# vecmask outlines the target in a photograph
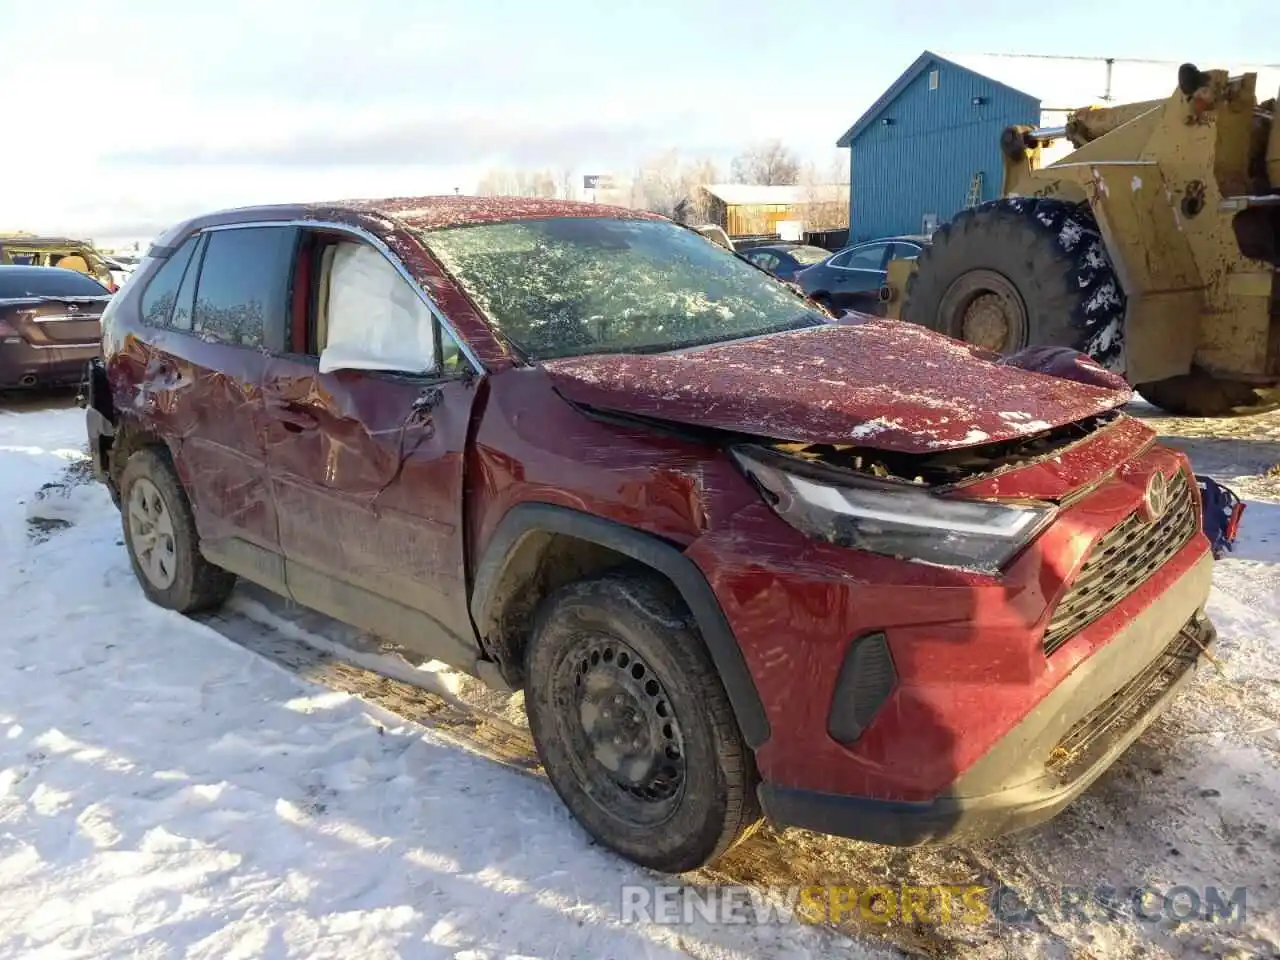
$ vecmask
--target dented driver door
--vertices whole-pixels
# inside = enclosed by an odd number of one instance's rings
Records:
[[[466,602],[463,541],[463,470],[468,428],[479,380],[471,369],[445,358],[438,321],[386,252],[348,239],[307,232],[300,243],[294,275],[294,317],[286,350],[269,359],[262,390],[269,480],[275,505],[289,593],[300,602],[435,659],[469,669],[479,649]]]
[[[429,656],[464,667],[478,650],[466,605],[462,533],[463,464],[469,418],[475,391],[474,381],[448,378],[428,379],[355,371],[321,374],[309,363],[280,358],[269,366],[263,393],[268,435],[268,461],[290,594],[298,601]]]

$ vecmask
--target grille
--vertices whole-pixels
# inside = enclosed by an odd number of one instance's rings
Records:
[[[1053,612],[1043,639],[1044,653],[1050,655],[1083,629],[1105,614],[1148,579],[1188,541],[1197,528],[1195,505],[1190,479],[1183,470],[1178,475],[1172,500],[1164,515],[1154,523],[1147,523],[1137,514],[1132,514],[1107,533],[1098,543],[1065,596]]]
[[[1202,623],[1194,620],[1184,627],[1165,650],[1145,669],[1071,728],[1050,754],[1046,768],[1064,782],[1069,782],[1090,766],[1107,747],[1147,713],[1170,687],[1194,665],[1210,638]]]

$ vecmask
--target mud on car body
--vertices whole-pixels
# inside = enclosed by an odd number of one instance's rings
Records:
[[[661,218],[587,204],[447,197],[235,210],[188,221],[164,235],[104,317],[104,360],[93,369],[87,418],[96,471],[121,504],[126,543],[142,588],[155,603],[186,612],[218,604],[241,576],[508,689],[524,688],[533,736],[552,785],[592,836],[637,862],[673,872],[719,857],[761,818],[895,845],[1002,832],[1045,820],[1083,790],[1146,728],[1214,640],[1203,611],[1212,567],[1187,460],[1121,411],[1128,390],[1029,372],[919,327],[869,318],[833,324],[796,293],[730,253]]]

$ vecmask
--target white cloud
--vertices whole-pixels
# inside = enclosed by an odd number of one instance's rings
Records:
[[[148,234],[193,213],[247,203],[470,191],[485,168],[494,165],[571,167],[580,173],[624,173],[644,158],[676,146],[684,153],[716,156],[723,162],[750,139],[781,135],[802,151],[825,157],[847,119],[825,100],[782,84],[746,92],[738,78],[688,54],[679,32],[671,33],[673,51],[647,45],[638,33],[664,34],[671,17],[631,15],[590,5],[580,22],[561,7],[530,35],[518,27],[502,30],[501,3],[474,9],[452,4],[397,5],[311,2],[226,2],[204,7],[136,0],[128,4],[79,8],[52,16],[32,5],[0,7],[0,90],[32,90],[32,77],[49,77],[49,50],[57,49],[57,72],[32,95],[7,97],[0,163],[0,227],[77,233],[88,236]],[[637,28],[607,43],[582,41],[607,17],[635,18]]]

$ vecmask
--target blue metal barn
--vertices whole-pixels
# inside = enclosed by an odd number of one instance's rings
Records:
[[[999,142],[1002,129],[1012,124],[1037,124],[1041,114],[1040,100],[926,50],[837,142],[851,151],[850,241],[895,235],[926,234],[964,208],[1000,196],[1003,175]]]

